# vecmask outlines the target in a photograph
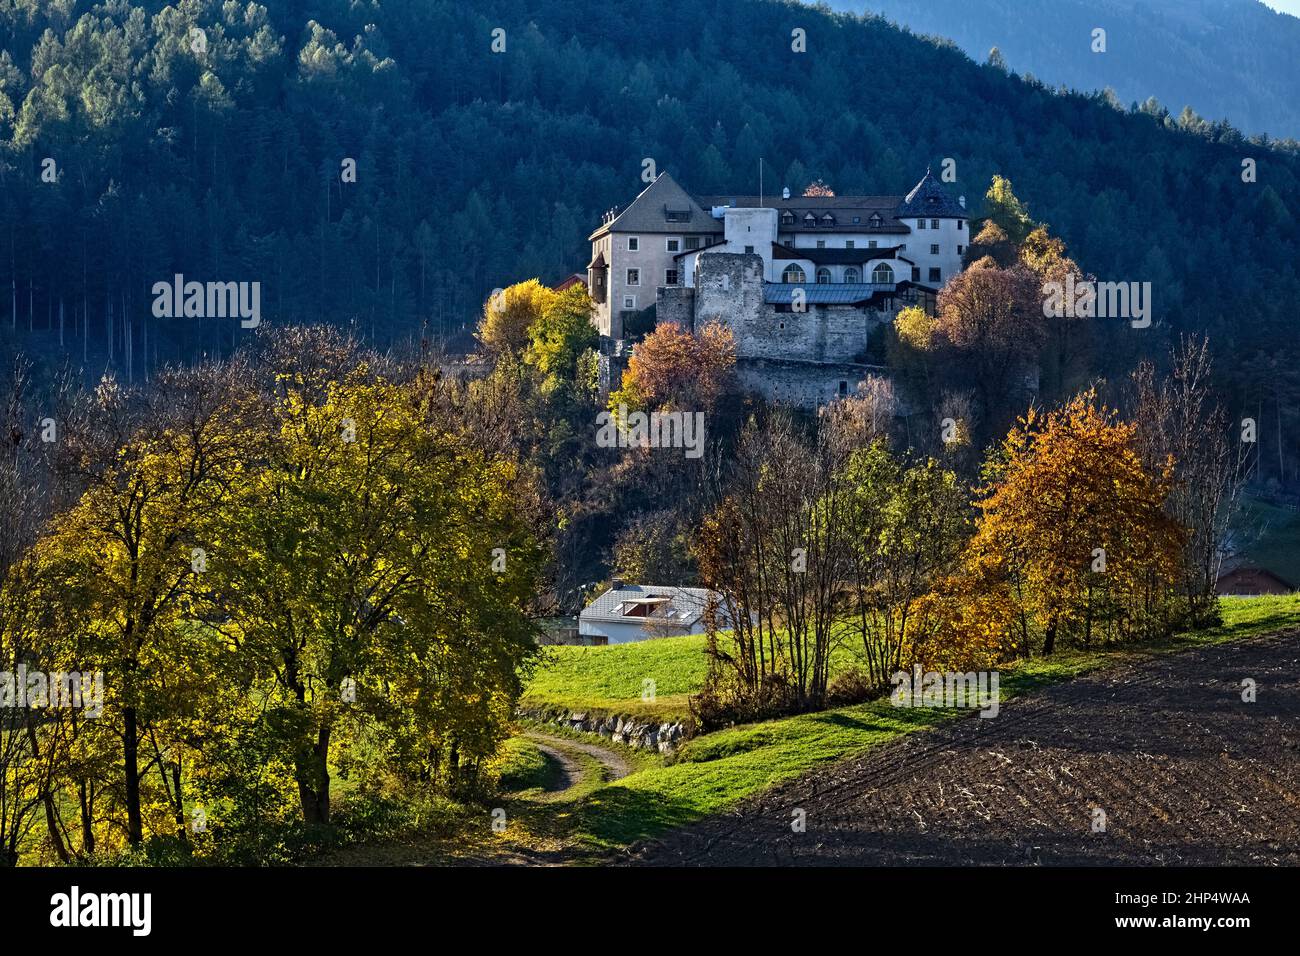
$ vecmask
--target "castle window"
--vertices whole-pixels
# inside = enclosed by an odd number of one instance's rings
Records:
[[[917,226],[918,230],[923,230],[927,228],[927,220],[923,219],[917,219]]]
[[[830,269],[823,267],[817,269],[816,276],[816,280],[817,284],[828,284],[832,281]]]
[[[826,248],[825,240],[817,240],[816,247],[820,249]]]
[[[627,239],[627,250],[630,252],[634,252],[639,251],[639,237],[633,236],[629,236]]]
[[[839,396],[847,396],[848,392],[848,382],[844,380],[840,380],[838,385],[839,391]]]
[[[877,240],[869,240],[868,246],[872,249],[877,248]]]
[[[847,240],[845,248],[847,249],[851,249],[855,248],[855,240]]]
[[[931,229],[939,229],[939,219],[931,219]]]
[[[639,269],[628,269],[626,273],[626,284],[630,286],[639,286],[640,282],[640,276]]]
[[[844,278],[844,283],[858,283],[860,280],[860,275],[858,269],[855,267],[849,267],[845,269]]]
[[[920,267],[913,267],[911,271],[911,278],[913,282],[920,282]]]
[[[931,255],[938,255],[940,250],[939,244],[931,244],[930,251]]]
[[[677,269],[667,269],[665,272],[665,284],[669,286],[674,286],[678,284],[679,280],[679,273]]]
[[[745,245],[745,254],[753,254],[755,251],[755,247],[752,245]]]
[[[895,280],[894,274],[892,268],[887,264],[881,263],[876,266],[872,272],[872,282],[876,284],[893,284]]]
[[[625,295],[623,298],[623,308],[626,310],[636,310],[636,297],[632,295]]]
[[[685,238],[684,243],[684,248],[687,250],[692,250],[700,248],[700,238],[696,236],[690,236]]]
[[[935,283],[941,282],[941,270],[938,268],[929,268],[929,281]]]
[[[957,220],[957,229],[960,231],[964,229],[964,220]]]
[[[666,246],[666,251],[669,253],[677,253],[681,251],[681,238],[668,238],[665,240]]]
[[[965,249],[964,245],[958,244],[957,249],[957,254],[962,255]]]
[[[806,282],[806,275],[802,269],[798,265],[792,264],[787,266],[782,275],[782,281],[785,283],[796,284]]]

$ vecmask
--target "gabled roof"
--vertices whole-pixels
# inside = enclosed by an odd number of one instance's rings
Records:
[[[704,588],[645,585],[626,585],[618,588],[612,588],[598,597],[580,613],[580,619],[627,623],[649,623],[687,628],[691,627],[703,617],[711,599],[717,599],[716,593]],[[656,612],[649,616],[624,616],[625,604],[652,602]]]
[[[588,240],[593,240],[608,232],[679,234],[685,232],[710,232],[722,230],[722,224],[713,219],[709,211],[698,204],[695,199],[685,192],[667,172],[662,172],[631,203],[593,233]]]
[[[900,217],[969,219],[969,214],[954,197],[953,198],[927,167],[925,176],[902,201],[897,208],[896,215]]]
[[[561,292],[578,285],[586,285],[587,281],[587,277],[585,273],[572,273],[554,287],[554,291]]]
[[[1230,574],[1241,573],[1249,574],[1253,573],[1262,575],[1271,578],[1288,589],[1295,590],[1295,584],[1273,571],[1241,555],[1234,555],[1222,559],[1220,570],[1220,579],[1224,578]]]

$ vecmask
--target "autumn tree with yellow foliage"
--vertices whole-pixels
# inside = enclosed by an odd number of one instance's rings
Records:
[[[1099,404],[1092,390],[1076,396],[1061,409],[1044,414],[1031,408],[991,455],[976,504],[981,513],[967,559],[971,565],[994,569],[1009,586],[1022,611],[1020,640],[1025,653],[1032,647],[1031,627],[1041,635],[1043,653],[1051,654],[1060,640],[1072,639],[1087,643],[1101,631],[1108,638],[1135,636],[1159,631],[1166,622],[1164,611],[1176,572],[1182,531],[1165,514],[1162,506],[1171,481],[1167,467],[1156,473],[1143,466],[1135,425],[1118,420],[1116,412]]]

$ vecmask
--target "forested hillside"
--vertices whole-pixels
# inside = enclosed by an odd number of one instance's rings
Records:
[[[1292,204],[1300,191],[1300,155],[1246,140],[1227,125],[1173,118],[1155,106],[1127,112],[1101,96],[1060,95],[887,25],[770,0],[713,0],[654,14],[643,5],[592,0],[541,0],[227,3],[20,2],[0,10],[0,331],[10,343],[54,365],[63,355],[97,373],[108,365],[137,381],[166,361],[228,351],[245,333],[234,320],[157,319],[151,314],[152,285],[177,273],[202,281],[260,281],[263,323],[319,321],[347,324],[374,343],[451,334],[472,322],[489,290],[531,275],[550,281],[586,265],[586,236],[604,210],[635,196],[646,157],[698,192],[755,191],[760,157],[771,188],[823,179],[839,192],[899,193],[948,156],[956,161],[957,189],[976,202],[995,173],[1008,176],[1034,216],[1049,223],[1084,268],[1100,278],[1153,283],[1156,320],[1168,329],[1205,328],[1265,435],[1294,436],[1300,385],[1292,312],[1300,294],[1300,230]],[[1135,353],[1164,355],[1159,332],[1131,339]],[[1258,162],[1258,181],[1242,182],[1245,158]],[[795,29],[806,30],[806,53],[791,49]],[[349,157],[358,164],[355,184],[340,176]]]
[[[1246,132],[1295,139],[1300,135],[1300,19],[1270,9],[1258,0],[1049,0],[832,0],[836,10],[879,13],[917,33],[948,37],[981,63],[995,45],[1013,70],[1032,74],[1047,83],[1086,91],[1112,88],[1126,105],[1154,96],[1176,113],[1186,106],[1211,119],[1225,118]],[[1092,51],[1092,30],[1106,29],[1105,53]]]

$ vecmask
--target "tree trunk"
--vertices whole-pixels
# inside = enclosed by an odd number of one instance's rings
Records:
[[[1053,618],[1046,629],[1045,635],[1044,652],[1045,657],[1053,653],[1057,629],[1057,620]]]
[[[93,795],[93,783],[83,779],[79,782],[79,798],[81,822],[83,837],[83,851],[88,854],[94,854],[96,846],[96,840],[93,827],[93,815],[92,811]]]
[[[138,751],[139,743],[136,708],[127,706],[124,710],[125,731],[124,736],[124,752],[128,841],[133,846],[139,846],[143,841],[143,830],[140,795],[140,782],[138,760]]]
[[[328,768],[328,754],[332,731],[332,727],[324,726],[319,729],[316,743],[301,750],[297,762],[297,779],[304,822],[325,824],[329,822],[329,792],[330,780]]]

